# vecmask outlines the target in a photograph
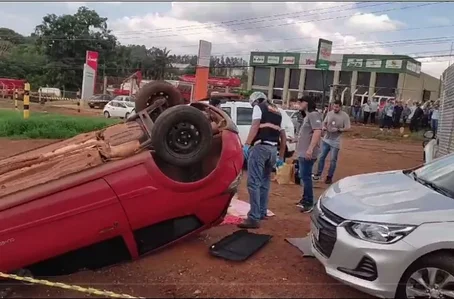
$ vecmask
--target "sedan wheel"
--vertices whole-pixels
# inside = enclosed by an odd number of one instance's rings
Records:
[[[126,113],[125,115],[125,119],[129,119],[128,118],[130,114],[131,113]]]
[[[105,111],[104,114],[105,118],[110,118],[110,115],[108,111]]]
[[[411,275],[407,281],[405,291],[406,289],[406,298],[454,298],[454,276],[444,270],[438,268],[432,267],[426,267],[418,270]]]

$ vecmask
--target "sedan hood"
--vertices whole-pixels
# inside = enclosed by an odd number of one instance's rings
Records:
[[[321,205],[344,219],[373,222],[403,224],[411,224],[418,225],[425,222],[454,221],[454,199],[445,196],[413,180],[413,178],[406,175],[401,171],[391,171],[385,172],[366,174],[349,177],[345,178],[332,185],[324,194],[321,198]]]

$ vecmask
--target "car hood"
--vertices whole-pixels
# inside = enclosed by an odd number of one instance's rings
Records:
[[[401,171],[390,171],[384,172],[358,175],[345,178],[332,185],[321,197],[321,205],[344,219],[374,222],[418,225],[425,222],[454,221],[454,199],[445,196],[415,181]]]

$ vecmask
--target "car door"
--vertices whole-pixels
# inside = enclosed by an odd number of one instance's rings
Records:
[[[119,102],[115,101],[113,101],[110,103],[109,112],[112,118],[113,117],[119,117],[119,110],[118,112],[119,108]]]
[[[118,112],[118,117],[122,117],[121,118],[125,117],[125,116],[127,112],[127,105],[126,107],[125,103],[119,102],[118,105],[118,110],[117,114]]]
[[[244,107],[238,106],[240,107],[236,107],[236,122],[239,132],[240,139],[243,144],[246,142],[249,131],[251,126],[252,120],[252,114],[253,108],[251,107]]]

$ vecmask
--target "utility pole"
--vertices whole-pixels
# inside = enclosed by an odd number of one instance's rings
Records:
[[[105,95],[107,92],[107,77],[105,73],[105,68],[106,70],[105,64],[103,64],[103,94]]]

